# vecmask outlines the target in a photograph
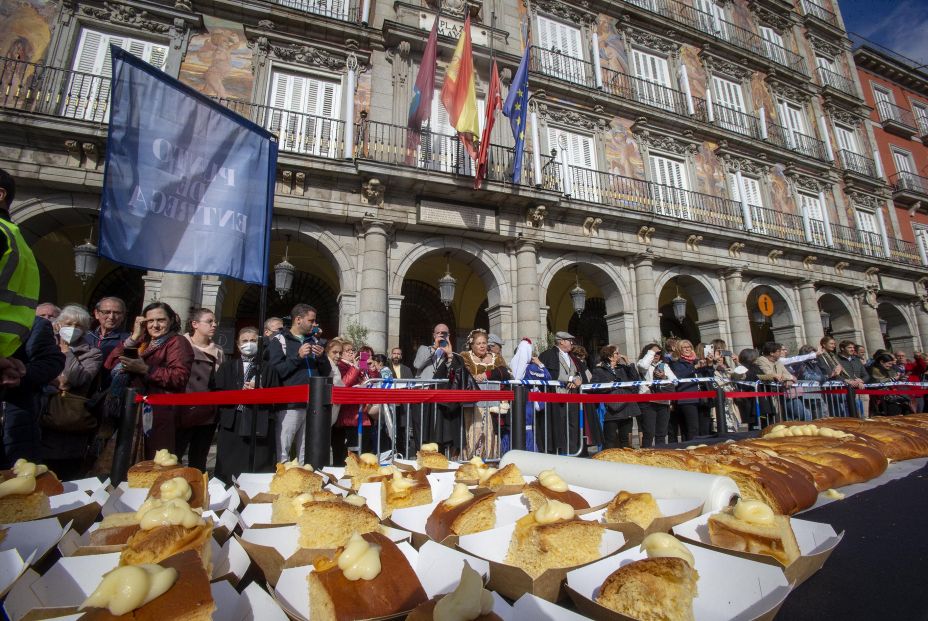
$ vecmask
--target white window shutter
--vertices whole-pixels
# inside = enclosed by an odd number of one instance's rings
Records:
[[[327,157],[334,157],[337,147],[337,123],[333,122],[339,119],[339,100],[340,86],[338,82],[302,75],[273,72],[268,99],[271,109],[268,119],[268,129],[279,133],[281,150],[298,152]]]

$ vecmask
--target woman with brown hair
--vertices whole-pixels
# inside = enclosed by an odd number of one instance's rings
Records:
[[[120,395],[128,387],[136,388],[142,394],[168,394],[183,393],[186,389],[194,357],[193,349],[188,340],[179,334],[181,320],[171,307],[163,302],[153,302],[144,308],[141,315],[136,317],[131,334],[111,352],[104,367],[112,371],[111,395]],[[153,459],[155,452],[163,448],[173,453],[175,449],[176,410],[175,406],[151,406],[144,404],[141,420],[145,459]]]
[[[483,459],[499,457],[498,436],[498,421],[489,422],[493,417],[490,413],[491,408],[489,402],[481,402],[472,407],[465,407],[464,416],[465,440],[464,452],[461,457],[466,459],[479,454]],[[505,381],[511,377],[503,356],[489,352],[487,331],[480,329],[470,331],[466,345],[467,349],[460,355],[465,366],[477,383]]]

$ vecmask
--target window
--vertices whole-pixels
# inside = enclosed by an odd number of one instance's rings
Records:
[[[918,103],[913,102],[912,107],[913,113],[921,136],[928,135],[928,106]]]
[[[339,139],[339,122],[340,83],[309,76],[275,71],[272,76],[270,91],[268,97],[271,112],[268,116],[268,130],[279,133],[279,148],[283,151],[289,151],[326,157],[336,157]]]
[[[880,233],[875,215],[870,212],[857,210],[856,213],[862,252],[869,256],[881,256],[882,245]]]
[[[431,107],[430,120],[431,131],[429,140],[424,144],[420,144],[420,159],[426,168],[472,176],[475,172],[470,158],[457,136],[457,131],[451,124],[447,111],[440,101],[440,89],[436,89],[433,95]],[[484,118],[485,100],[477,98],[478,124],[482,124]]]
[[[807,134],[804,119],[804,112],[801,106],[784,100],[779,100],[779,109],[781,122],[785,129],[787,146],[791,149],[805,152],[804,149],[808,146],[806,142]]]
[[[538,46],[541,50],[541,72],[547,75],[578,83],[585,83],[587,76],[580,28],[545,17],[538,16]]]
[[[763,46],[765,54],[768,58],[782,65],[786,64],[785,46],[782,36],[770,27],[764,26],[760,26],[760,33],[764,43]]]
[[[300,10],[327,16],[343,19],[347,19],[349,8],[349,0],[275,0],[280,4]]]
[[[63,116],[100,122],[107,120],[109,115],[109,104],[110,82],[112,68],[111,63],[110,45],[116,45],[160,69],[165,65],[168,50],[167,46],[119,35],[112,35],[88,29],[82,29],[72,68],[76,73],[71,76],[68,88],[68,96],[65,102]]]
[[[915,165],[911,153],[896,148],[892,148],[893,161],[897,172],[895,179],[896,185],[903,189],[920,191],[924,190],[916,172]]]
[[[633,48],[632,57],[635,75],[639,79],[634,81],[635,93],[636,100],[646,104],[670,110],[674,110],[674,92],[671,87],[669,67],[666,58]]]
[[[716,121],[723,128],[745,135],[752,135],[752,128],[751,119],[745,112],[745,107],[741,85],[737,83],[717,76],[713,76],[713,84],[717,101],[715,113]]]
[[[656,213],[684,219],[691,219],[691,215],[687,193],[688,185],[685,170],[685,165],[682,161],[658,155],[649,155],[649,162],[652,185],[650,186],[652,199],[655,201]]]
[[[760,183],[758,179],[742,175],[741,178],[745,201],[750,207],[753,230],[762,234],[766,234],[768,226],[768,217],[764,208]],[[737,181],[737,175],[729,172],[729,185],[731,192],[732,200],[741,203],[741,189]]]
[[[914,231],[916,244],[921,258],[924,264],[928,265],[928,228],[915,228]]]
[[[842,125],[836,124],[834,125],[836,139],[839,149],[855,154],[860,154],[856,133],[854,129]]]
[[[723,8],[711,0],[695,0],[695,7],[698,11],[697,18],[700,29],[706,32],[723,39],[728,39],[728,31]]]
[[[825,229],[825,223],[821,205],[818,197],[802,193],[799,193],[800,205],[802,212],[808,219],[810,226],[811,242],[817,245],[827,246],[827,237]]]
[[[873,85],[874,98],[879,116],[881,120],[896,119],[894,95],[889,90]]]

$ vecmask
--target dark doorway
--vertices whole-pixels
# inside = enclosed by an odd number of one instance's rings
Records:
[[[608,327],[605,320],[606,309],[604,298],[591,298],[586,301],[585,310],[579,315],[575,312],[569,321],[568,330],[577,339],[576,344],[580,345],[586,349],[588,354],[588,364],[593,365],[598,364],[598,353],[601,348],[608,344]]]
[[[662,337],[667,338],[673,337],[681,339],[690,340],[694,346],[701,341],[700,330],[694,321],[687,315],[682,322],[677,320],[674,315],[672,304],[667,304],[659,309],[660,315],[660,326]]]
[[[267,302],[267,317],[275,316],[284,318],[284,325],[289,327],[289,315],[293,306],[299,303],[308,303],[317,309],[317,321],[322,329],[324,338],[331,338],[339,335],[339,311],[337,293],[321,278],[305,272],[297,271],[294,275],[293,284],[290,291],[282,297],[269,288]],[[242,296],[235,315],[236,331],[241,327],[258,324],[259,304],[260,287],[251,284]]]
[[[405,364],[411,366],[418,347],[424,344],[431,344],[431,336],[433,327],[440,322],[448,325],[451,334],[456,335],[456,323],[453,311],[441,302],[438,288],[420,281],[406,279],[403,284],[402,290],[403,299],[400,312],[400,346],[403,351]],[[453,343],[456,350],[463,347],[463,343]]]
[[[144,284],[142,279],[143,271],[120,266],[114,269],[101,279],[92,291],[88,300],[88,308],[92,309],[101,298],[112,296],[121,298],[126,303],[126,329],[131,329],[135,318],[139,316],[143,307],[144,291]]]

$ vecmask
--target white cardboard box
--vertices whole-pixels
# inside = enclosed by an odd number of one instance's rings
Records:
[[[5,525],[0,525],[1,529],[7,529],[6,537],[0,545],[0,551],[16,550],[22,559],[32,556],[32,562],[38,562],[53,548],[57,545],[70,529],[70,521],[63,528],[57,518],[42,519]],[[0,576],[4,576],[1,571]]]

